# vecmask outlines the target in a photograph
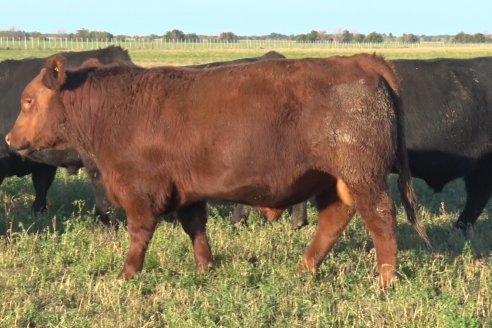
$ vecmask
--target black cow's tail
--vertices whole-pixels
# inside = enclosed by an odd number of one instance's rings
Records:
[[[416,198],[411,182],[411,177],[409,165],[408,155],[405,138],[404,127],[404,114],[402,109],[400,96],[398,94],[392,87],[390,87],[396,111],[397,131],[397,151],[395,164],[398,175],[398,187],[402,202],[406,212],[407,218],[419,235],[430,248],[431,246],[430,241],[424,228],[420,223],[417,216],[418,210]]]

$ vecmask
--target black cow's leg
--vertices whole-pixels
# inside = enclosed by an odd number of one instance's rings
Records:
[[[298,229],[308,224],[307,219],[307,202],[303,202],[292,206],[292,220],[291,224],[293,229]]]
[[[184,230],[189,236],[192,242],[193,246],[196,270],[203,271],[210,269],[212,266],[212,256],[206,233],[206,225],[207,219],[206,202],[200,202],[189,205],[182,208],[177,211],[177,216]]]
[[[91,181],[91,183],[95,196],[95,209],[94,213],[95,217],[99,219],[104,225],[110,225],[111,222],[109,214],[110,207],[110,203],[107,197],[106,191],[101,175],[94,162],[90,161],[85,158],[82,158],[83,163],[86,171]]]
[[[246,222],[250,213],[251,209],[251,207],[246,205],[240,204],[236,204],[232,215],[231,222],[232,225],[238,225]]]
[[[485,165],[480,165],[480,167],[476,169],[469,175],[465,179],[467,198],[465,206],[456,223],[455,222],[455,227],[464,231],[474,224],[482,212],[486,204],[492,195],[492,175],[490,172],[490,167],[484,168]]]
[[[91,180],[92,187],[95,195],[95,209],[94,213],[95,217],[99,219],[104,225],[110,225],[111,222],[109,214],[110,207],[110,203],[107,197],[106,190],[98,170],[94,168],[86,168],[88,174]]]
[[[56,172],[56,167],[43,164],[34,164],[32,174],[32,179],[35,191],[35,200],[32,206],[33,213],[37,213],[46,211],[47,207],[47,193],[54,179]]]

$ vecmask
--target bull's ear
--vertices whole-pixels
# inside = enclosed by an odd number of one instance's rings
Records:
[[[66,76],[65,67],[65,62],[64,58],[60,55],[56,55],[51,57],[47,60],[44,68],[43,83],[50,89],[59,90],[61,86],[65,81]]]

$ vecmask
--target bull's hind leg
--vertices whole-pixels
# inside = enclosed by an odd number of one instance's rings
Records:
[[[387,189],[386,182],[382,182],[381,184],[361,187],[355,189],[351,189],[351,194],[354,200],[357,210],[361,215],[372,238],[376,252],[378,268],[380,276],[380,284],[384,289],[395,275],[397,251],[395,206],[392,199]]]
[[[213,259],[206,235],[206,226],[207,218],[206,203],[200,202],[179,209],[177,213],[178,219],[181,223],[184,230],[189,236],[193,245],[195,262],[195,266],[198,271],[203,271],[211,268]]]
[[[316,197],[317,207],[319,212],[317,229],[311,243],[306,251],[300,264],[298,270],[303,271],[315,272],[317,268],[331,249],[350,220],[353,216],[354,212],[353,206],[344,203],[334,190]]]
[[[120,277],[131,279],[142,269],[145,255],[148,245],[154,233],[157,221],[156,217],[149,209],[140,207],[141,208],[127,209],[128,230],[130,237],[130,248],[123,267]]]

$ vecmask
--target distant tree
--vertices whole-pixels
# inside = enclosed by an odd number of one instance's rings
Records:
[[[482,43],[486,42],[486,38],[484,34],[480,33],[475,33],[477,34],[474,34],[472,38],[474,43]]]
[[[185,37],[185,33],[179,30],[175,29],[165,33],[164,38],[164,39],[169,40],[184,40],[186,36]]]
[[[353,41],[359,43],[360,43],[364,42],[365,36],[366,35],[358,33],[354,35]]]
[[[318,39],[319,41],[326,40],[327,40],[329,36],[325,30],[320,30],[316,32],[318,33]]]
[[[29,35],[25,32],[17,29],[13,27],[7,31],[0,31],[0,36],[4,37],[15,38],[23,38],[28,36]]]
[[[75,33],[75,37],[77,38],[81,38],[86,39],[90,38],[90,31],[87,29],[80,29]]]
[[[299,34],[294,36],[294,39],[299,42],[306,42],[307,40],[307,35],[305,34]]]
[[[103,40],[108,39],[112,39],[113,37],[113,35],[111,33],[103,31],[91,31],[90,34],[90,38],[93,39],[101,39]]]
[[[195,33],[188,33],[187,35],[186,33],[185,39],[189,41],[196,42],[200,40],[199,36]]]
[[[285,35],[278,33],[271,33],[264,38],[269,39],[278,40],[287,39],[288,37],[289,36]]]
[[[310,33],[306,34],[306,41],[313,42],[320,40],[322,40],[321,39],[320,35],[318,31],[312,30]]]
[[[383,38],[382,34],[377,33],[375,32],[371,32],[364,38],[364,42],[373,43],[382,43],[384,39]]]
[[[103,31],[91,31],[87,29],[83,28],[84,29],[80,29],[74,34],[64,34],[64,32],[59,32],[55,35],[53,36],[60,37],[70,37],[86,39],[111,39],[114,37],[111,33]]]
[[[237,42],[238,40],[238,36],[231,32],[223,32],[218,36],[219,40],[230,42]]]
[[[124,41],[125,40],[129,37],[125,35],[116,35],[115,34],[114,39],[121,41]]]
[[[344,43],[352,42],[354,39],[354,35],[350,32],[348,30],[344,30],[340,32],[336,32],[333,36],[334,41],[341,42],[346,42]]]
[[[457,43],[470,43],[474,42],[474,39],[472,35],[462,32],[461,32],[457,34],[452,38],[452,42]]]
[[[152,40],[155,40],[161,38],[157,35],[155,34],[152,34],[148,35],[148,38]]]
[[[451,41],[457,43],[480,43],[489,42],[492,40],[485,35],[481,33],[477,33],[473,34],[473,35],[462,32],[460,32],[453,37]]]
[[[416,43],[420,41],[419,37],[413,34],[404,34],[398,39],[402,42],[409,43]]]
[[[39,32],[30,32],[29,35],[29,37],[38,39],[42,39],[43,38],[43,34]]]
[[[395,36],[391,33],[387,34],[383,34],[383,41],[388,42],[393,42],[397,40],[397,37]]]

